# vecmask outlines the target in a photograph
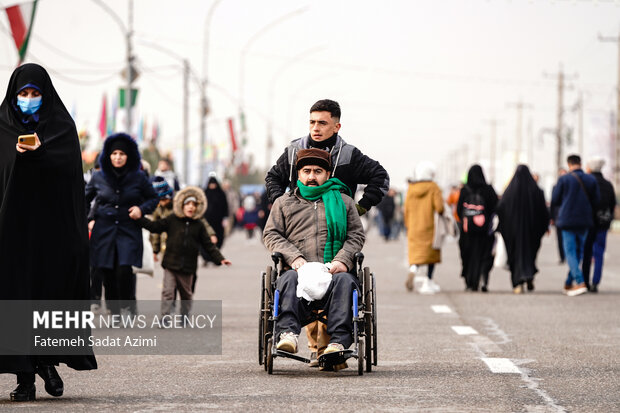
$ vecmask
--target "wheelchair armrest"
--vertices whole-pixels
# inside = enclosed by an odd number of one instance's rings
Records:
[[[274,263],[274,267],[277,267],[280,262],[284,262],[284,258],[282,253],[278,252],[273,252],[271,255],[272,260]]]
[[[362,252],[358,252],[354,254],[354,261],[361,267],[362,264],[365,258],[363,253]]]

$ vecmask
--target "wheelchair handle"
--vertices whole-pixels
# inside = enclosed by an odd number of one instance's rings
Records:
[[[354,254],[354,259],[361,268],[362,262],[363,264],[364,258],[365,258],[363,253],[362,252],[358,252]]]
[[[274,263],[274,265],[276,268],[281,261],[283,262],[284,257],[283,256],[280,252],[273,252],[271,255],[272,260]]]

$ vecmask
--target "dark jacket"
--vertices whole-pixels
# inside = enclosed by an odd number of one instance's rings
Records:
[[[129,209],[133,206],[139,206],[143,215],[153,212],[158,203],[158,197],[144,172],[139,170],[140,160],[137,144],[126,134],[116,134],[107,138],[100,156],[101,170],[94,173],[86,188],[86,195],[87,207],[96,196],[97,209],[94,213],[95,224],[91,236],[91,266],[95,268],[114,268],[114,259],[116,251],[118,265],[142,267],[143,253],[142,236],[140,226],[129,217]],[[129,142],[130,151],[126,165],[127,171],[121,176],[116,175],[110,161],[110,150],[111,142],[115,139],[123,139]]]
[[[600,195],[600,200],[596,207],[596,213],[603,212],[609,212],[613,218],[617,202],[614,188],[611,182],[605,179],[601,172],[594,172],[590,175],[594,176],[598,184]],[[601,225],[598,221],[595,224],[597,229],[601,229],[608,230],[610,227],[610,223]]]
[[[224,258],[217,247],[212,243],[204,225],[200,219],[204,212],[199,206],[206,204],[203,192],[198,188],[186,187],[175,195],[174,204],[174,212],[166,217],[157,221],[151,221],[144,217],[139,219],[137,223],[151,232],[160,233],[167,232],[166,248],[162,263],[162,267],[169,270],[185,274],[196,274],[199,247],[203,246],[218,266]],[[183,202],[189,195],[198,198],[199,207],[195,212],[192,218],[184,217],[182,208]]]
[[[348,144],[338,135],[335,145],[330,152],[333,166],[332,177],[336,177],[349,187],[352,194],[356,194],[357,184],[367,184],[363,195],[358,204],[367,210],[379,203],[389,188],[389,175],[380,163],[368,157],[353,145]],[[296,188],[297,172],[294,166],[297,150],[310,148],[308,142],[310,135],[292,141],[273,167],[269,171],[265,179],[266,187],[270,202],[273,202],[284,193],[288,185],[292,189]]]
[[[579,168],[560,177],[552,193],[551,207],[557,206],[559,208],[555,223],[558,228],[565,229],[584,229],[593,227],[593,210],[592,205],[597,205],[600,198],[599,188],[594,177],[585,173]],[[577,175],[583,184],[585,191],[584,190],[575,175]]]

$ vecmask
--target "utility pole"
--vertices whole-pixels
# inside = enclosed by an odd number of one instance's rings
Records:
[[[599,40],[603,42],[612,42],[617,43],[618,47],[617,54],[618,52],[618,77],[616,90],[617,96],[616,128],[615,151],[614,182],[617,193],[620,189],[620,34],[617,36],[603,36],[599,33]]]
[[[205,21],[205,34],[203,44],[203,64],[202,71],[201,94],[200,123],[199,163],[199,185],[203,185],[206,181],[205,170],[206,163],[205,158],[205,154],[207,143],[207,117],[209,113],[207,94],[207,90],[209,77],[208,74],[209,52],[210,26],[215,9],[221,0],[215,0],[209,9]]]
[[[558,75],[548,76],[546,77],[557,77],[558,83],[558,87],[557,91],[558,95],[557,120],[557,125],[555,133],[556,135],[556,179],[559,178],[558,172],[563,165],[563,119],[564,109],[563,107],[564,103],[563,98],[564,90],[566,87],[565,82],[567,79],[560,64]],[[571,79],[576,78],[575,74]]]
[[[578,112],[578,120],[579,124],[578,131],[578,148],[580,156],[584,156],[584,147],[583,124],[583,102],[584,104],[583,95],[583,91],[579,91]]]
[[[189,138],[188,133],[189,135],[189,81],[190,69],[188,59],[183,59],[183,132],[182,130],[183,136],[183,177],[186,184],[189,184],[189,150],[188,146]]]
[[[515,163],[515,166],[520,163],[520,157],[523,145],[523,134],[522,130],[523,116],[523,109],[530,109],[534,107],[530,104],[524,103],[522,99],[518,99],[520,101],[507,104],[509,107],[513,107],[517,109],[516,135]]]
[[[132,84],[134,79],[133,62],[132,43],[131,43],[133,31],[133,0],[128,0],[128,21],[126,34],[127,50],[127,81],[125,94],[126,116],[126,125],[127,133],[131,135],[132,117],[132,104],[131,100],[132,94]]]
[[[496,158],[497,136],[497,127],[498,121],[494,118],[486,122],[490,125],[491,130],[490,139],[490,159],[488,179],[488,183],[492,185],[494,181],[496,172],[495,168]]]

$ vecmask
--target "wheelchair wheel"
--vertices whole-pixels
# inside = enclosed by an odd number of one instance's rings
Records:
[[[376,289],[376,285],[375,278],[374,274],[371,274],[372,286],[372,334],[373,334],[372,338],[373,344],[372,343],[373,361],[373,365],[377,366],[377,348],[378,350],[377,341],[377,312]]]
[[[270,336],[271,330],[270,320],[271,314],[271,281],[273,272],[272,267],[268,266],[262,280],[261,295],[261,300],[262,304],[261,309],[261,321],[260,319],[262,333],[259,338],[260,342],[262,363],[261,364],[266,363],[266,358],[270,352],[267,349],[267,341]],[[265,370],[267,370],[267,365],[265,364]]]
[[[372,367],[372,339],[374,335],[374,332],[372,320],[372,312],[374,308],[374,305],[372,293],[372,278],[369,268],[365,267],[363,270],[363,277],[364,299],[365,304],[364,313],[364,321],[365,341],[364,352],[366,364],[366,371],[371,373]]]
[[[266,274],[263,272],[261,275],[261,299],[259,312],[258,329],[258,351],[259,365],[263,365],[264,359],[264,344],[265,328],[264,319],[265,299],[265,295],[263,289],[265,284],[264,283]]]
[[[273,356],[272,352],[273,340],[271,337],[267,342],[267,348],[266,346],[267,351],[265,363],[265,367],[269,375],[273,374]]]
[[[358,375],[363,375],[364,371],[364,351],[365,347],[363,338],[360,338],[358,342],[357,348],[358,358]]]

